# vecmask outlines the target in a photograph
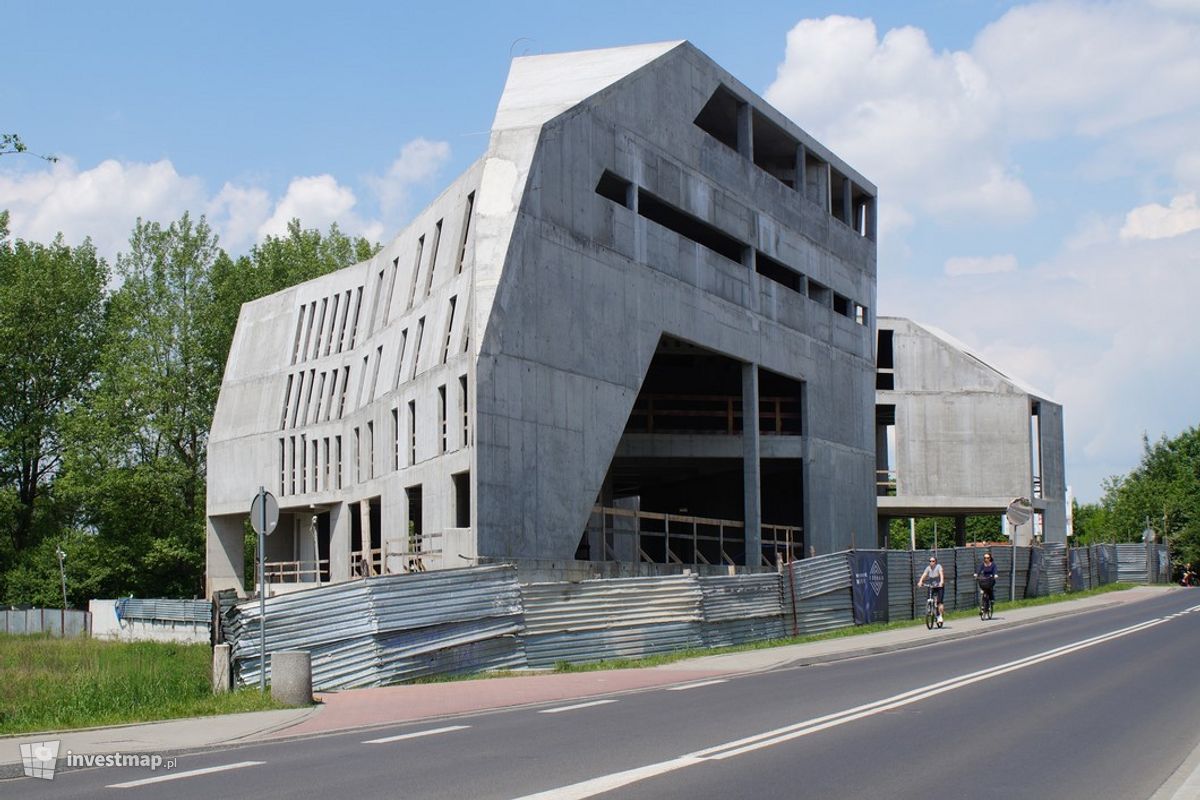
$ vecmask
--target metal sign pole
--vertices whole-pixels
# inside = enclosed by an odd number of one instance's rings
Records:
[[[258,495],[261,511],[261,524],[258,537],[259,560],[258,581],[259,579],[260,610],[260,691],[265,693],[266,681],[265,677],[266,665],[266,631],[265,608],[265,532],[267,528],[267,507],[265,487],[260,486]]]

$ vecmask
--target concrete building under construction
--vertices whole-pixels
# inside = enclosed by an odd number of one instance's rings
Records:
[[[209,450],[207,574],[209,590],[242,586],[244,524],[252,495],[263,484],[279,498],[281,526],[267,541],[268,583],[304,583],[505,560],[532,575],[610,574],[770,565],[778,555],[824,553],[875,540],[874,314],[876,290],[875,186],[690,44],[678,42],[514,59],[484,154],[372,259],[243,306],[213,421]]]
[[[878,317],[876,411],[877,488],[880,532],[886,531],[890,517],[953,517],[956,522],[955,536],[962,545],[966,516],[1002,515],[1013,498],[1028,498],[1034,507],[1034,519],[1017,531],[1017,544],[1028,545],[1035,533],[1046,542],[1066,542],[1066,495],[1062,406],[1040,392],[983,360],[967,346],[934,327],[895,317]]]

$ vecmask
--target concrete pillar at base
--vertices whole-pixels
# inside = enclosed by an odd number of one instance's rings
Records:
[[[246,594],[243,580],[244,568],[244,515],[230,515],[226,516],[209,516],[206,521],[206,578],[205,597],[211,597],[214,591],[229,589],[236,589],[241,597]]]
[[[762,557],[761,534],[761,477],[760,466],[758,365],[745,362],[742,366],[742,420],[744,497],[745,565],[755,567],[760,566]]]
[[[351,514],[355,513],[355,505],[348,503],[339,503],[330,509],[330,528],[331,532],[329,549],[330,573],[330,581],[337,582],[349,580],[350,576]]]
[[[309,653],[305,651],[279,651],[270,654],[271,692],[272,698],[285,705],[296,707],[311,705],[313,701],[312,692],[311,662]]]
[[[231,644],[218,644],[214,646],[212,668],[212,689],[214,694],[221,694],[231,691],[232,685],[231,662]]]

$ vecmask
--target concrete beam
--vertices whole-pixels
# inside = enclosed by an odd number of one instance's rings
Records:
[[[759,396],[758,365],[754,363],[742,363],[743,451],[744,505],[745,541],[746,550],[745,561],[747,566],[758,566],[761,560],[761,484],[759,428],[758,421]]]

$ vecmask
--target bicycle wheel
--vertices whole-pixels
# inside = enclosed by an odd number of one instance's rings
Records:
[[[987,619],[990,620],[993,618],[993,612],[994,600],[990,600],[988,603],[987,614]]]
[[[981,621],[986,619],[987,607],[987,601],[986,596],[981,595],[979,602],[979,614]]]
[[[928,629],[932,630],[934,626],[936,617],[935,611],[931,609],[927,606],[925,621]]]

